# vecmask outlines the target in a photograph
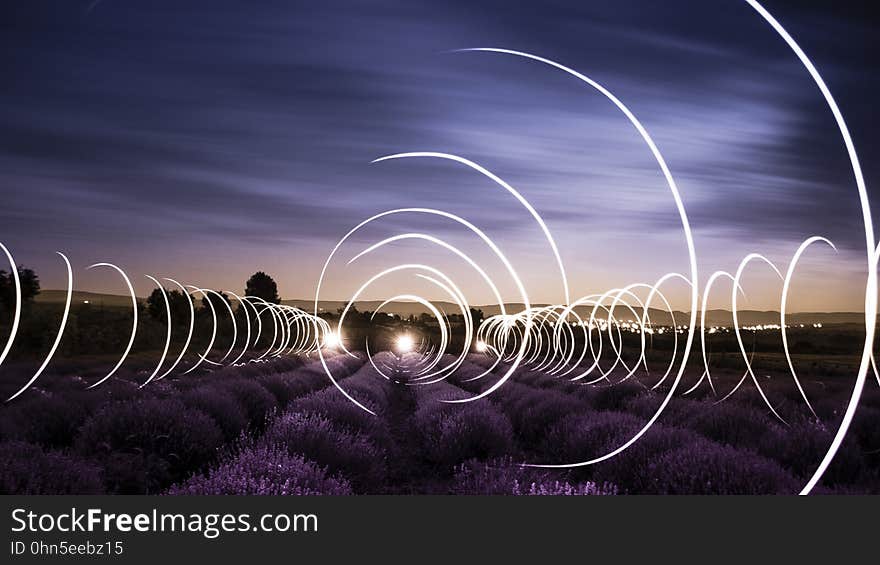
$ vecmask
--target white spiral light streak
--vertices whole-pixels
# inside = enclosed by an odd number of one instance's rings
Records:
[[[57,333],[54,342],[44,360],[29,381],[20,389],[8,398],[7,402],[11,401],[21,394],[35,382],[44,371],[51,361],[62,339],[67,323],[71,305],[73,286],[73,272],[68,258],[62,252],[56,252],[62,259],[66,268],[68,281],[66,294],[65,305],[60,326]],[[20,312],[20,291],[18,297],[17,312]],[[14,329],[9,343],[10,345],[14,336]],[[2,357],[0,357],[0,363],[2,363]],[[16,270],[14,263],[13,270]]]
[[[313,312],[233,293],[237,308],[219,292],[167,278],[188,300],[187,334],[183,346],[169,367],[163,371],[178,323],[168,293],[159,279],[145,274],[158,288],[164,304],[165,338],[160,358],[141,388],[172,375],[185,360],[195,336],[197,314],[192,294],[200,295],[211,317],[211,335],[206,347],[180,376],[196,371],[287,356],[317,354],[332,385],[362,410],[375,413],[344,390],[326,362],[324,349],[355,355],[346,345],[346,316],[374,283],[394,275],[442,292],[459,309],[462,321],[462,350],[452,354],[454,329],[450,315],[415,290],[405,289],[380,302],[370,319],[397,301],[408,301],[424,306],[438,327],[439,341],[408,333],[397,336],[400,356],[415,361],[403,369],[392,369],[385,360],[373,355],[368,337],[364,344],[369,362],[383,378],[392,380],[391,372],[407,373],[401,382],[409,386],[427,386],[450,378],[465,362],[472,349],[490,359],[486,370],[464,381],[498,378],[473,397],[440,400],[452,404],[472,402],[490,396],[520,371],[538,371],[587,386],[614,386],[629,380],[654,390],[666,387],[658,408],[638,431],[620,445],[590,459],[560,464],[526,464],[534,467],[567,468],[591,465],[612,458],[632,446],[652,427],[682,386],[696,335],[700,340],[700,376],[680,394],[689,395],[706,382],[717,403],[734,396],[749,380],[769,411],[782,423],[786,422],[761,386],[743,337],[739,314],[739,298],[746,295],[741,279],[751,262],[764,263],[781,281],[778,329],[786,365],[801,400],[815,419],[818,415],[797,374],[788,339],[788,298],[799,260],[813,245],[821,243],[837,251],[832,241],[814,234],[799,244],[784,272],[765,256],[754,252],[744,257],[733,274],[722,270],[712,272],[701,288],[695,242],[686,210],[675,180],[658,146],[636,115],[607,88],[586,75],[560,63],[527,52],[498,48],[473,48],[456,51],[501,54],[536,62],[571,76],[612,103],[635,130],[651,154],[663,176],[679,218],[688,259],[688,273],[666,273],[652,284],[640,282],[572,298],[563,259],[548,224],[526,197],[497,174],[460,155],[429,151],[405,152],[379,157],[373,164],[419,157],[458,163],[492,181],[492,185],[513,196],[540,229],[559,273],[563,302],[546,306],[533,306],[524,283],[500,246],[475,224],[451,212],[430,208],[396,208],[370,216],[346,233],[331,250],[316,282]],[[867,252],[867,280],[865,290],[865,340],[853,389],[832,442],[800,493],[810,494],[834,458],[852,422],[870,369],[880,381],[872,351],[877,313],[877,272],[880,250],[876,242],[865,181],[848,127],[833,96],[815,66],[781,24],[756,0],[745,0],[781,37],[810,75],[831,111],[847,151],[861,206]],[[361,283],[346,302],[334,329],[319,313],[321,293],[335,260],[348,267],[365,257],[379,254],[400,242],[423,243],[448,252],[467,265],[490,290],[501,312],[476,325],[467,295],[449,273],[422,262],[403,262],[380,270]],[[508,312],[498,283],[471,254],[430,233],[409,232],[388,236],[341,261],[347,241],[366,226],[404,214],[432,217],[450,221],[482,242],[513,283],[523,307],[520,312]],[[707,343],[715,328],[707,328],[708,298],[720,279],[731,281],[732,329],[745,371],[729,392],[719,392],[713,379]],[[55,356],[67,326],[74,286],[73,271],[67,257],[59,252],[68,272],[66,300],[60,326],[51,348],[32,377],[6,401],[14,400],[34,385]],[[132,303],[132,329],[122,356],[108,373],[87,388],[92,389],[106,382],[122,367],[132,350],[138,330],[138,301],[128,275],[115,264],[103,262],[90,265],[115,270],[126,284]],[[660,377],[648,386],[639,375],[650,375],[647,352],[656,334],[672,333],[672,351]],[[12,253],[0,242],[10,266],[15,290],[15,305],[10,334],[0,354],[0,366],[7,359],[19,332],[23,303],[21,283]],[[690,300],[687,325],[677,325],[673,308],[663,290],[671,283],[686,285]],[[264,334],[263,315],[268,312],[272,321],[272,341],[254,352]],[[212,296],[225,305],[232,336],[219,335],[225,331]],[[656,299],[671,322],[659,325],[648,315]],[[232,337],[227,349],[216,354],[214,350],[217,340]],[[631,347],[631,333],[638,339],[637,347]]]
[[[130,352],[134,343],[138,326],[138,304],[136,295],[130,280],[126,273],[116,265],[109,263],[97,263],[88,267],[89,270],[99,267],[105,267],[110,268],[118,272],[125,282],[131,298],[133,311],[133,318],[131,334],[127,345],[122,355],[116,364],[104,377],[87,388],[93,388],[98,386],[109,379],[123,364]]]
[[[0,247],[6,256],[11,268],[11,276],[14,282],[15,294],[15,310],[9,336],[3,350],[0,353],[0,366],[5,361],[12,347],[16,337],[20,323],[22,299],[21,284],[16,263],[12,255],[6,246],[0,241]]]

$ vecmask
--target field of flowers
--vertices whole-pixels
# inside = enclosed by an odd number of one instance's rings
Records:
[[[661,418],[639,441],[618,456],[594,465],[560,470],[521,466],[522,462],[555,464],[588,460],[618,447],[639,430],[660,404],[662,391],[651,391],[635,382],[610,387],[586,386],[536,372],[521,371],[485,399],[467,403],[442,402],[472,396],[494,383],[502,368],[476,381],[467,380],[486,369],[487,358],[473,354],[450,379],[422,386],[407,375],[411,359],[384,352],[373,357],[374,364],[395,368],[387,379],[363,356],[334,355],[328,361],[345,391],[376,414],[363,411],[333,387],[317,359],[305,357],[250,364],[167,380],[141,390],[124,375],[103,388],[87,391],[81,377],[55,378],[52,384],[0,409],[0,493],[41,494],[96,493],[141,494],[510,494],[514,495],[691,494],[772,494],[797,492],[830,443],[834,428],[821,426],[791,404],[784,426],[745,394],[717,405],[714,398],[674,398]],[[880,492],[880,432],[877,428],[877,393],[873,389],[818,493]],[[843,404],[828,394],[815,407],[829,427]]]
[[[824,384],[824,396],[814,405],[822,423],[818,423],[794,397],[791,387],[780,386],[778,408],[785,416],[787,425],[777,421],[760,401],[746,393],[719,403],[715,397],[690,398],[674,397],[659,419],[640,440],[614,458],[569,471],[573,478],[614,485],[620,493],[647,494],[779,494],[796,493],[812,473],[831,442],[851,383],[842,380]],[[609,386],[588,386],[536,372],[521,371],[510,381],[488,397],[511,420],[525,460],[549,464],[585,461],[602,455],[622,445],[646,423],[660,405],[664,391],[652,391],[635,381]],[[880,430],[876,427],[880,391],[870,387],[848,435],[816,493],[880,493]],[[458,372],[459,385],[477,393],[495,382],[490,377],[467,383],[468,371]],[[479,374],[488,361],[473,355],[473,375]]]
[[[140,390],[135,371],[114,379],[101,387],[90,391],[80,376],[51,379],[51,386],[34,389],[32,393],[0,407],[0,494],[79,494],[94,493],[137,494],[160,493],[196,474],[224,462],[245,443],[264,435],[277,417],[295,400],[327,386],[327,378],[318,361],[294,358],[221,369],[195,376],[164,380]],[[339,377],[354,373],[363,365],[364,359],[338,355],[328,361]]]

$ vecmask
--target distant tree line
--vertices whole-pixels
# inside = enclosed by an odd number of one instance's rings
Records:
[[[85,303],[72,304],[59,353],[63,356],[114,354],[124,348],[130,334],[132,320],[131,307],[108,306]],[[40,293],[40,280],[33,270],[19,266],[18,273],[20,282],[23,312],[13,351],[13,357],[33,357],[45,354],[57,335],[63,312],[57,303],[35,303],[34,299]],[[205,347],[210,336],[212,321],[210,305],[214,306],[218,321],[217,347],[226,346],[231,338],[231,322],[227,305],[233,310],[237,323],[244,324],[245,313],[224,291],[206,292],[206,296],[192,295],[196,315],[192,347]],[[167,332],[167,315],[165,298],[159,288],[155,288],[145,300],[138,300],[139,320],[134,351],[156,350],[163,347]],[[0,270],[0,342],[5,341],[11,329],[12,315],[16,305],[14,276],[6,270]],[[249,277],[245,285],[245,295],[257,297],[274,304],[280,303],[277,285],[274,279],[262,270]],[[190,312],[190,299],[181,290],[165,289],[172,316],[173,332],[189,324]],[[267,332],[263,339],[271,339],[271,332]],[[180,333],[173,333],[175,344]],[[253,320],[253,310],[249,312]]]
[[[22,302],[29,305],[40,292],[40,282],[38,277],[33,270],[19,266],[17,269],[21,291]],[[16,298],[15,283],[13,273],[4,270],[0,270],[0,308],[6,311],[12,311],[15,307]]]
[[[128,340],[132,319],[130,306],[108,306],[81,303],[72,305],[60,351],[62,356],[112,355],[123,350]],[[20,266],[17,270],[21,287],[22,315],[12,357],[35,357],[45,354],[55,339],[63,313],[58,304],[34,302],[41,289],[39,277],[33,270]],[[383,312],[359,311],[352,306],[345,318],[345,339],[352,349],[362,348],[365,340],[409,329],[439,339],[439,329],[433,316],[426,314],[403,316]],[[192,345],[193,349],[207,346],[213,322],[210,305],[214,305],[218,326],[216,348],[228,347],[231,334],[230,308],[240,329],[245,322],[245,310],[224,291],[206,292],[208,297],[193,295],[196,316]],[[865,328],[854,326],[827,326],[818,332],[811,329],[790,329],[789,338],[794,353],[821,353],[825,355],[855,355],[860,352]],[[135,351],[159,350],[163,347],[167,333],[165,299],[156,287],[145,300],[138,302],[140,312]],[[8,338],[16,302],[14,277],[11,272],[0,269],[0,345]],[[713,365],[740,367],[739,347],[732,332],[709,337],[709,352]],[[166,289],[174,326],[172,331],[174,343],[178,345],[182,329],[189,324],[190,310],[189,298],[179,290]],[[246,281],[244,295],[258,297],[272,304],[281,303],[275,279],[259,270]],[[745,333],[747,348],[758,354],[777,354],[780,349],[778,332]],[[648,342],[647,357],[663,363],[674,346],[674,335],[655,335]],[[449,322],[458,329],[465,322],[461,314],[448,313]],[[638,336],[625,334],[626,349],[638,349]],[[482,310],[470,309],[476,328],[484,318]],[[334,326],[341,312],[320,314]],[[264,332],[257,347],[267,346],[273,332]],[[456,330],[451,337],[453,347],[457,347],[463,335]],[[583,335],[576,331],[573,338],[582,347]]]

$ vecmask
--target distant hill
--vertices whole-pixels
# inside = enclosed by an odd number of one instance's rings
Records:
[[[74,291],[72,295],[72,305],[87,303],[98,306],[117,307],[131,307],[131,296],[106,294],[78,291]],[[63,303],[66,299],[66,291],[62,290],[43,290],[35,297],[35,302],[40,303]]]
[[[862,324],[864,319],[864,314],[859,312],[800,312],[787,314],[788,324]],[[72,299],[74,304],[82,304],[86,302],[97,306],[118,307],[130,307],[130,300],[128,296],[75,291]],[[779,311],[744,310],[739,312],[740,325],[774,324],[779,322]],[[421,304],[414,302],[393,302],[386,306],[385,311],[407,317],[412,314],[417,316],[428,311]],[[707,311],[706,322],[708,326],[732,326],[732,313],[719,308]],[[64,303],[66,291],[60,290],[44,290],[35,298],[38,303]],[[667,312],[652,308],[649,313],[653,324],[670,325],[672,320]],[[345,301],[326,300],[319,303],[320,311],[334,313],[345,306]],[[303,299],[283,300],[283,304],[297,307],[310,312],[314,309],[314,301]],[[355,306],[361,311],[374,311],[383,301],[358,301]],[[496,305],[476,305],[472,307],[482,310],[486,316],[500,314],[500,308]],[[617,318],[623,320],[631,320],[635,318],[631,312],[624,307],[617,307],[614,312]],[[433,303],[447,313],[458,313],[458,308],[451,302],[438,301]],[[680,326],[688,322],[689,316],[686,312],[674,311],[675,323]],[[524,306],[520,303],[509,303],[505,305],[509,313],[521,311]],[[583,317],[589,316],[590,307],[577,307],[577,313]]]
[[[864,322],[864,314],[857,312],[799,312],[786,315],[788,324],[859,324]],[[739,325],[754,325],[779,324],[780,312],[773,311],[741,310],[738,314]],[[398,314],[405,317],[429,312],[421,304],[414,302],[393,302],[385,306],[385,312]],[[732,312],[720,309],[713,309],[706,312],[706,326],[732,326]],[[673,321],[668,312],[652,308],[648,311],[653,324],[660,325],[671,325]],[[345,306],[345,301],[320,301],[319,308],[326,312],[334,312]],[[314,300],[284,300],[283,304],[295,306],[311,312],[314,308]],[[380,305],[383,301],[359,301],[355,304],[359,311],[371,311]],[[472,307],[482,310],[486,316],[501,314],[500,306],[494,305],[472,305]],[[614,316],[621,320],[632,320],[636,317],[626,307],[616,307]],[[436,301],[434,305],[448,313],[459,313],[458,307],[452,302]],[[674,310],[674,320],[677,326],[687,324],[689,320],[689,313]],[[520,311],[525,307],[522,303],[506,303],[505,306],[509,314]],[[592,308],[587,306],[576,308],[576,313],[585,318],[589,316]],[[546,306],[545,303],[532,306]]]

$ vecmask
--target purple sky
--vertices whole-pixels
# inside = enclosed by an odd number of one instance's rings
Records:
[[[486,46],[523,50],[557,60],[597,79],[626,103],[651,132],[679,183],[696,237],[703,281],[714,268],[732,270],[749,251],[764,252],[784,269],[799,242],[811,235],[827,235],[840,247],[837,254],[817,248],[806,257],[791,300],[795,310],[856,310],[862,305],[864,239],[854,182],[830,113],[808,75],[774,32],[742,0],[528,2],[263,2],[122,0],[31,1],[0,7],[0,56],[5,73],[0,93],[0,237],[20,262],[37,269],[45,288],[61,288],[64,278],[55,250],[70,254],[80,290],[124,292],[110,273],[82,271],[92,261],[115,261],[135,278],[140,295],[150,291],[144,273],[238,292],[254,270],[266,270],[278,280],[283,297],[311,298],[321,265],[338,238],[367,216],[395,207],[433,207],[459,214],[483,228],[508,254],[536,302],[562,301],[562,287],[540,230],[517,203],[485,178],[454,163],[420,159],[371,165],[372,158],[404,151],[452,152],[482,164],[520,190],[544,217],[559,242],[574,297],[687,269],[685,246],[672,199],[650,154],[628,122],[607,100],[557,70],[513,57],[481,53],[449,54],[450,49]],[[765,2],[802,45],[826,78],[852,128],[870,186],[878,176],[880,154],[875,133],[876,25],[859,2]],[[447,269],[475,304],[492,301],[490,291],[450,253],[412,242],[395,246],[352,269],[336,262],[323,297],[344,299],[374,270],[401,262],[429,262]],[[509,300],[519,299],[509,278],[476,239],[452,224],[412,215],[377,225],[344,249],[346,258],[384,237],[410,231],[430,231],[480,258]],[[757,270],[746,278],[747,307],[777,309],[779,286]],[[383,298],[419,285],[398,277],[374,288],[366,297]],[[711,303],[725,308],[727,288]]]

